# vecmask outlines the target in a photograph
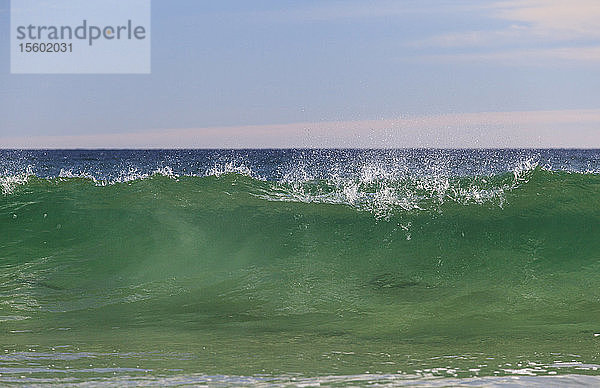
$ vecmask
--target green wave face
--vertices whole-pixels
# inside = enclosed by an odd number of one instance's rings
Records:
[[[443,182],[403,181],[337,185],[331,182],[292,184],[267,182],[240,175],[176,178],[159,176],[103,186],[81,178],[47,180],[30,177],[6,188],[0,199],[0,318],[7,350],[22,350],[35,343],[41,350],[63,346],[98,352],[97,363],[143,366],[128,373],[144,375],[143,369],[197,371],[241,375],[299,373],[306,375],[415,372],[435,368],[427,373],[446,375],[448,366],[460,376],[508,374],[533,362],[545,363],[545,371],[572,372],[574,367],[550,366],[558,361],[594,363],[598,344],[593,334],[600,330],[600,176],[589,174],[571,174],[534,169],[523,176],[509,175],[457,179]],[[151,353],[189,355],[157,359],[139,357]],[[128,351],[137,355],[126,360],[118,354]]]

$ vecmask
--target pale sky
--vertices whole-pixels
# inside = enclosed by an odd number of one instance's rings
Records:
[[[443,1],[344,0],[256,1],[152,0],[152,75],[10,75],[9,0],[0,0],[0,148],[128,148],[360,147],[600,147],[600,0]]]

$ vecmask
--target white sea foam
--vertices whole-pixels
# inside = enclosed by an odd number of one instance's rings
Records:
[[[67,170],[61,169],[58,178],[73,179],[88,179],[94,182],[95,183],[101,183],[101,181],[97,180],[94,175],[90,174],[86,172],[73,172],[71,169]]]
[[[206,171],[205,176],[212,176],[219,177],[223,175],[230,174],[237,174],[255,178],[258,179],[258,177],[254,176],[253,171],[242,162],[238,161],[229,161],[222,163],[216,163],[210,168]]]
[[[25,172],[15,175],[4,174],[3,176],[0,176],[0,187],[4,195],[12,194],[16,186],[22,185],[26,184],[33,175],[33,170],[31,166],[28,166]]]
[[[379,219],[388,219],[399,211],[439,211],[444,203],[475,204],[488,204],[503,207],[506,201],[506,193],[529,182],[533,172],[539,165],[534,159],[527,159],[516,164],[512,172],[512,179],[498,180],[498,177],[453,177],[444,159],[424,160],[425,168],[418,171],[411,171],[408,161],[393,159],[385,162],[380,160],[358,160],[348,163],[335,159],[322,161],[320,165],[309,165],[315,161],[308,158],[298,158],[280,173],[280,177],[269,180],[269,187],[257,189],[254,194],[266,200],[347,205],[373,214]],[[58,178],[63,179],[84,178],[100,186],[144,180],[156,176],[162,176],[177,180],[180,176],[168,164],[146,173],[134,167],[124,169],[108,178],[88,172],[61,169]],[[188,174],[184,176],[219,177],[229,174],[236,174],[263,181],[268,180],[255,173],[243,157],[215,163],[202,174]],[[11,194],[17,185],[26,184],[33,175],[33,170],[30,166],[25,173],[0,177],[0,184],[3,194]]]
[[[357,175],[344,175],[334,168],[326,177],[316,178],[304,164],[300,163],[290,170],[277,182],[273,185],[273,190],[261,196],[267,200],[314,203],[343,204],[373,213],[378,218],[387,219],[399,210],[404,211],[439,211],[441,205],[447,202],[459,203],[464,205],[475,204],[490,204],[501,207],[505,204],[507,193],[528,182],[533,171],[539,166],[534,160],[526,160],[517,164],[512,171],[513,179],[494,184],[490,183],[490,177],[453,178],[443,165],[432,165],[429,174],[412,173],[401,164],[384,165],[380,163],[368,163],[360,166]]]
[[[599,376],[571,374],[545,376],[506,372],[507,376],[494,376],[459,378],[455,370],[446,368],[437,368],[436,372],[446,371],[446,376],[441,376],[430,373],[395,373],[391,374],[369,373],[350,375],[329,375],[313,377],[305,377],[301,375],[261,375],[247,376],[188,374],[160,376],[152,375],[153,370],[137,368],[92,368],[67,370],[71,373],[86,375],[88,381],[78,382],[71,377],[63,377],[65,370],[32,365],[26,368],[9,367],[5,368],[5,375],[0,377],[0,381],[6,384],[55,385],[66,385],[75,387],[92,386],[96,387],[115,386],[215,386],[260,387],[264,388],[338,386],[411,387],[447,387],[451,386],[474,387],[545,387],[582,386],[597,386],[600,382]],[[23,353],[9,359],[52,360],[56,358],[79,359],[102,359],[105,355],[97,353],[65,353],[55,352],[46,354],[37,352]],[[58,377],[46,377],[49,372],[58,373]],[[134,357],[138,355],[129,353],[127,357]],[[117,376],[106,377],[107,372]]]

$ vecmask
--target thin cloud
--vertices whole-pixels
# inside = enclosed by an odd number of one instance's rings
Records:
[[[49,136],[0,138],[2,148],[290,148],[305,147],[328,148],[340,147],[355,148],[397,148],[420,147],[459,148],[492,148],[521,147],[525,148],[550,147],[595,148],[600,147],[600,109],[581,110],[532,111],[526,112],[492,112],[436,115],[385,120],[306,123],[182,129],[170,129],[132,133],[65,136]]]
[[[501,29],[461,31],[434,36],[409,43],[408,46],[420,48],[472,49],[471,53],[440,55],[438,58],[452,60],[513,60],[520,64],[541,64],[541,60],[548,60],[596,62],[600,61],[597,43],[600,36],[600,2],[596,0],[572,0],[568,1],[550,0],[513,0],[493,3],[487,7],[485,16],[492,20],[504,20],[507,24]]]
[[[417,41],[412,44],[419,46],[436,45],[447,47],[474,46],[482,46],[492,44],[501,44],[512,41],[522,44],[528,41],[535,43],[546,42],[585,41],[594,40],[600,37],[600,3],[596,0],[572,0],[568,1],[542,0],[522,0],[512,1],[496,2],[487,7],[487,18],[506,20],[509,24],[502,29],[465,31],[444,34]]]
[[[439,35],[408,43],[407,46],[420,48],[427,47],[455,48],[472,47],[483,47],[488,46],[492,43],[499,45],[505,45],[514,42],[529,33],[526,26],[512,25],[503,30],[481,31],[471,31],[450,33]]]
[[[499,64],[507,66],[529,66],[552,65],[567,65],[575,63],[580,64],[595,64],[600,62],[600,46],[591,46],[589,47],[560,47],[544,49],[531,49],[507,50],[492,52],[465,53],[453,54],[427,55],[418,57],[417,61],[429,61],[463,63],[473,63],[475,62]]]
[[[519,1],[509,1],[497,3],[493,6],[497,9],[496,17],[527,25],[531,33],[553,40],[558,39],[591,39],[600,37],[600,3],[596,0],[523,0]]]

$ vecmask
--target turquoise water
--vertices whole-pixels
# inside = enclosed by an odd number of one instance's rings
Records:
[[[365,162],[364,154],[315,156],[271,154],[215,156],[190,152],[186,159],[156,154],[132,154],[139,165],[132,168],[132,157],[107,151],[103,154],[5,154],[5,173],[0,180],[0,383],[100,385],[341,385],[541,385],[598,384],[600,334],[600,176],[594,172],[595,155],[566,150],[551,156],[560,159],[560,168],[549,166],[544,157],[500,150],[495,160],[486,153],[437,155],[437,163],[406,164],[406,159],[388,153]],[[205,170],[193,174],[184,170],[203,157]],[[347,161],[333,169],[331,159]]]

